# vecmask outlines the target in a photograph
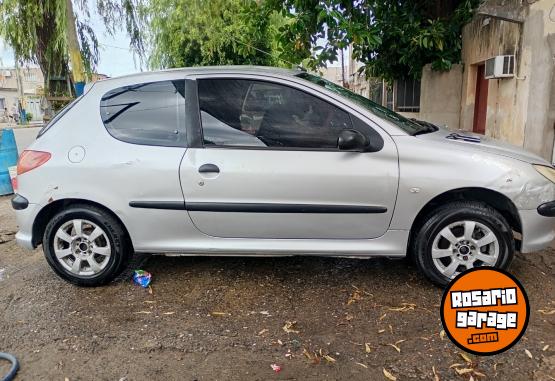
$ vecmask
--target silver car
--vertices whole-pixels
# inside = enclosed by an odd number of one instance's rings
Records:
[[[37,140],[21,155],[18,165],[18,190],[12,202],[19,225],[16,242],[29,249],[42,245],[47,261],[59,276],[83,287],[107,283],[122,271],[134,253],[170,253],[184,255],[270,256],[316,255],[364,258],[409,256],[431,281],[442,286],[462,271],[481,266],[508,268],[516,250],[526,254],[544,248],[555,238],[555,169],[540,157],[481,136],[448,130],[406,118],[319,77],[301,71],[258,67],[216,67],[183,69],[139,74],[96,82],[85,89],[85,94],[66,107],[40,133]]]

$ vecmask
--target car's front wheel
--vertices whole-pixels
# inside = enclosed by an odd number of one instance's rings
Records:
[[[105,284],[112,280],[124,270],[132,254],[124,230],[117,220],[100,208],[87,205],[74,205],[65,210],[58,212],[51,220],[46,227],[43,238],[43,249],[48,263],[59,276],[72,283],[82,286],[97,286]]]
[[[428,215],[415,237],[414,248],[414,259],[420,271],[433,282],[441,286],[445,286],[460,273],[471,268],[486,266],[504,269],[508,267],[514,257],[514,241],[511,228],[503,216],[494,209],[480,202],[461,202],[446,204],[436,209]]]

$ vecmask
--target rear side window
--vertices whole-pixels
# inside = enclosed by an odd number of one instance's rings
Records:
[[[72,108],[76,105],[83,96],[80,96],[68,104],[59,111],[50,122],[43,127],[39,132],[37,136],[37,138],[39,138],[43,135],[59,120]]]
[[[184,123],[185,103],[184,89],[185,85],[183,79],[174,81],[164,81],[138,84],[114,89],[104,95],[101,100],[100,109],[102,120],[109,133],[117,139],[126,142],[136,144],[162,146],[185,146],[186,136]]]

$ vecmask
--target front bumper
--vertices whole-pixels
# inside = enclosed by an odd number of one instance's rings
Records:
[[[521,253],[527,253],[533,252],[547,248],[555,238],[555,210],[555,201],[543,204],[537,209],[525,210],[519,210],[522,227],[522,238]],[[546,216],[546,213],[550,212],[552,209],[554,214],[550,216]],[[541,206],[551,204],[548,206],[543,208]],[[539,211],[541,207],[542,212]]]

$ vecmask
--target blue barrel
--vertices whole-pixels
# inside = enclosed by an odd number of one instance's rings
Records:
[[[14,133],[12,129],[0,130],[0,195],[12,194],[13,190],[9,174],[8,168],[17,164],[18,154]]]
[[[85,82],[77,82],[74,84],[76,95],[76,96],[80,96],[83,94],[85,86]]]

